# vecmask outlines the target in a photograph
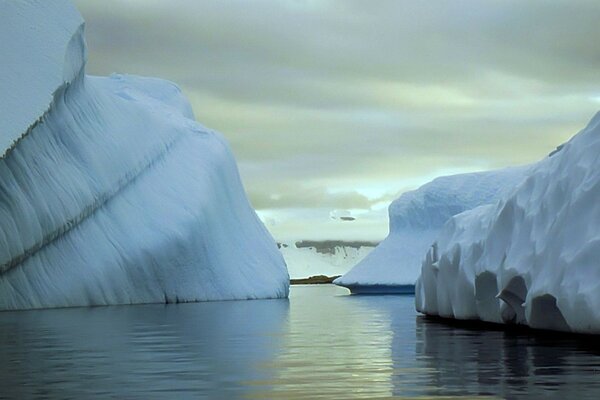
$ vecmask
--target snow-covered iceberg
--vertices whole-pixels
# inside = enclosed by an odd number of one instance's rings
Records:
[[[194,121],[191,107],[175,85],[163,80],[120,75],[94,77],[85,75],[86,50],[83,34],[84,22],[75,8],[66,0],[38,1],[0,1],[0,154],[0,310],[93,305],[287,297],[290,278],[277,246],[247,201],[234,159],[224,138]]]
[[[454,217],[446,224],[437,240],[426,256],[416,288],[415,308],[422,313],[457,319],[478,319],[490,322],[527,325],[534,328],[585,333],[600,333],[600,112],[591,121],[588,126],[550,156],[535,165],[521,184],[494,204],[481,207]]]
[[[325,241],[306,241],[289,242],[280,244],[280,250],[286,262],[291,279],[296,279],[305,278],[318,275],[335,276],[339,276],[347,272],[354,265],[362,259],[374,249],[376,242],[331,240]]]
[[[494,202],[503,194],[514,187],[523,177],[528,167],[513,167],[504,169],[439,177],[415,190],[403,194],[389,206],[389,236],[350,271],[334,281],[335,284],[349,288],[353,293],[413,293],[423,257],[448,219],[455,215],[478,206]]]

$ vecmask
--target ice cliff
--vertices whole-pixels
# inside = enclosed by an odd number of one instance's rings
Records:
[[[537,163],[519,186],[495,203],[456,216],[447,223],[422,264],[421,275],[416,286],[416,309],[422,313],[460,319],[478,319],[490,322],[527,325],[534,328],[600,334],[600,113],[586,127],[551,156]]]
[[[234,159],[224,138],[194,121],[191,107],[174,84],[157,79],[121,75],[94,77],[85,75],[86,50],[83,34],[84,22],[75,8],[66,0],[30,1],[0,1],[0,154],[0,310],[72,306],[287,297],[289,279],[285,264],[274,242],[247,201]]]
[[[338,285],[347,287],[354,292],[412,292],[419,273],[422,259],[446,221],[454,215],[481,205],[490,203],[498,199],[501,195],[515,186],[523,177],[527,167],[516,167],[490,171],[446,176],[437,178],[415,190],[403,194],[389,206],[389,236],[351,270],[333,282]]]

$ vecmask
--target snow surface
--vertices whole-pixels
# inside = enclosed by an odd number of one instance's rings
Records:
[[[53,100],[53,93],[62,85],[74,80],[84,61],[86,48],[83,44],[83,19],[76,9],[67,2],[59,0],[37,1],[12,1],[2,0],[0,4],[0,52],[1,56],[0,69],[2,76],[0,80],[0,94],[1,98],[0,117],[1,124],[0,137],[0,156],[39,118],[47,111]],[[33,24],[36,20],[41,23]]]
[[[299,248],[292,242],[283,244],[280,250],[286,262],[291,279],[305,278],[317,275],[337,276],[348,272],[355,264],[361,260],[372,251],[374,247],[364,246],[359,247],[347,246],[342,245],[333,247],[331,252],[324,253],[320,252],[314,247],[309,247]]]
[[[519,186],[495,203],[456,216],[447,223],[435,244],[426,255],[416,289],[416,309],[422,313],[460,319],[478,319],[489,322],[522,324],[535,328],[600,334],[600,112],[592,120],[587,127],[549,157],[537,163]]]
[[[422,259],[447,220],[456,214],[496,200],[504,193],[514,187],[523,177],[528,167],[514,167],[491,171],[471,173],[439,177],[415,190],[403,194],[389,206],[390,234],[379,245],[350,271],[334,281],[335,284],[351,288],[365,286],[376,286],[380,287],[413,285],[418,278]]]
[[[252,209],[244,193],[234,159],[224,138],[194,121],[191,107],[174,84],[162,80],[121,75],[94,77],[84,75],[85,49],[81,17],[70,3],[60,0],[44,2],[34,1],[0,2],[0,46],[10,63],[0,63],[1,128],[3,145],[20,136],[16,146],[4,148],[5,155],[0,159],[0,309],[7,309],[163,302],[287,297],[290,277],[275,243]],[[33,79],[16,75],[16,70],[39,75]],[[39,63],[35,67],[20,64],[31,60]]]

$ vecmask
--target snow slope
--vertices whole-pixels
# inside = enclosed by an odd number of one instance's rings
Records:
[[[536,328],[587,333],[600,333],[600,145],[600,113],[586,127],[555,153],[534,166],[527,177],[516,189],[505,195],[497,202],[454,217],[445,226],[436,243],[426,256],[416,288],[416,309],[427,314],[460,319],[478,319],[491,322],[524,324]]]
[[[383,291],[393,291],[395,287],[412,287],[418,277],[422,259],[440,231],[444,223],[454,215],[481,205],[493,202],[501,195],[516,185],[524,175],[528,167],[516,167],[498,170],[439,177],[415,190],[403,194],[390,205],[389,210],[390,232],[387,238],[350,271],[333,282],[356,291],[367,290],[369,286],[376,287]]]
[[[162,302],[287,297],[289,280],[285,264],[273,240],[248,203],[231,152],[223,138],[194,121],[191,108],[176,86],[166,81],[131,76],[91,77],[85,75],[85,50],[82,19],[72,5],[64,0],[0,2],[0,43],[17,42],[8,46],[10,63],[0,65],[1,104],[10,104],[0,120],[4,156],[0,160],[0,309],[5,309]],[[38,62],[31,72],[37,79],[17,74],[19,63],[32,59]]]

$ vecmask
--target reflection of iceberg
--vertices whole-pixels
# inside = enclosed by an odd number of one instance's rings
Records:
[[[478,319],[490,322],[527,325],[533,328],[600,334],[600,157],[600,112],[590,122],[585,128],[550,156],[534,164],[521,184],[494,203],[455,216],[446,223],[435,243],[423,261],[421,275],[416,286],[416,308],[423,313],[458,319]]]
[[[596,372],[590,365],[598,365],[596,350],[586,347],[577,339],[552,336],[531,338],[527,335],[521,335],[500,330],[475,330],[459,328],[436,322],[419,317],[416,326],[416,356],[420,369],[428,372],[424,377],[423,387],[430,387],[430,396],[460,396],[493,395],[505,398],[543,398],[551,395],[557,398],[597,399],[600,395]]]
[[[481,205],[496,201],[501,195],[510,190],[521,181],[528,167],[519,167],[488,171],[439,177],[415,190],[403,194],[390,205],[389,210],[390,233],[386,239],[382,242],[351,270],[333,283],[349,288],[353,293],[414,293],[414,285],[419,275],[422,259],[446,221],[454,215]]]
[[[283,259],[247,201],[234,160],[222,136],[195,123],[190,106],[176,86],[163,80],[117,75],[106,78],[85,76],[86,52],[81,15],[66,1],[0,1],[0,154],[0,309],[14,309],[109,304],[282,297],[287,296],[288,278]]]
[[[241,398],[256,390],[268,390],[275,371],[261,366],[271,363],[281,349],[279,337],[287,317],[289,304],[287,300],[259,300],[248,302],[238,301],[172,305],[150,305],[119,307],[57,309],[0,314],[0,360],[0,398],[34,398],[38,396],[54,398],[87,398],[94,397],[135,398],[176,397]]]

